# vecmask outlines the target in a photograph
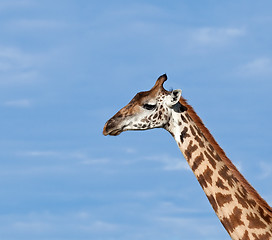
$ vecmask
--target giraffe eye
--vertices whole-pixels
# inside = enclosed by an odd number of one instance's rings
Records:
[[[147,110],[152,110],[156,108],[156,104],[145,104],[144,103],[143,108]]]

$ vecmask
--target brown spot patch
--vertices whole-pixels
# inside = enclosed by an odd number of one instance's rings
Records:
[[[182,115],[184,114],[181,114],[181,118],[184,123],[188,123],[187,119]]]
[[[211,149],[207,149],[207,150],[212,157],[213,158],[219,162],[220,161],[222,161],[219,155],[218,154],[218,153]]]
[[[205,180],[203,175],[201,173],[198,177],[197,175],[197,178],[200,184],[203,189],[207,187],[208,186],[206,180]]]
[[[192,166],[192,170],[195,171],[204,160],[202,152],[200,155],[196,157]]]
[[[185,126],[180,135],[180,139],[183,144],[185,138],[187,137],[191,137],[190,136],[187,132],[188,132],[188,128],[186,127]]]
[[[214,147],[210,144],[209,143],[209,147],[212,152],[214,152]]]
[[[248,231],[246,230],[241,240],[250,240],[248,233]]]
[[[190,125],[190,129],[193,136],[196,136],[196,133],[193,127],[191,126]]]
[[[203,173],[204,178],[211,186],[212,184],[212,178],[213,172],[207,165],[207,167]]]
[[[235,182],[236,184],[238,181],[236,177],[234,177],[234,176],[230,171],[226,165],[224,165],[218,172],[219,174],[223,179],[224,180],[229,183],[227,184],[231,187],[233,187]]]
[[[187,158],[188,161],[191,159],[192,155],[193,152],[197,150],[197,146],[195,145],[193,145],[193,141],[191,140],[186,150],[185,149],[185,154]]]
[[[204,151],[204,153],[207,158],[209,162],[215,170],[216,167],[216,161],[211,157],[212,156],[208,154],[207,151]]]
[[[223,194],[219,192],[220,193],[216,193],[216,200],[219,206],[221,207],[225,206],[223,205],[230,202],[233,200],[231,194]]]
[[[272,220],[270,216],[267,214],[265,214],[264,210],[262,210],[264,209],[259,206],[258,210],[259,210],[261,218],[262,218],[266,223],[271,224],[271,220]]]
[[[211,169],[208,166],[205,171],[204,170],[203,174],[199,174],[197,177],[198,180],[200,184],[203,189],[208,187],[208,182],[211,186],[212,184],[212,179],[211,177],[213,173]]]
[[[242,210],[237,207],[236,206],[233,210],[233,213],[228,217],[230,218],[224,217],[221,221],[222,223],[228,232],[233,232],[235,228],[241,225],[245,225],[244,224],[241,219],[242,211]]]
[[[204,144],[199,136],[195,136],[195,139],[198,143],[201,148],[205,147],[204,146]]]
[[[222,181],[219,177],[216,183],[216,185],[219,189],[220,188],[224,190],[229,190],[229,188],[224,185],[223,181]]]
[[[239,204],[241,204],[244,208],[248,209],[250,207],[252,208],[256,206],[256,204],[255,200],[251,199],[248,199],[248,195],[246,190],[242,185],[239,189],[238,187],[236,194],[235,192],[235,196],[237,199]]]
[[[254,233],[252,234],[255,239],[253,240],[266,240],[271,239],[270,236],[271,238],[271,234],[268,232],[264,234],[260,234],[258,235]]]
[[[193,121],[191,117],[190,117],[188,113],[185,114],[185,115],[189,122],[192,121]]]
[[[247,220],[248,218],[249,223],[248,227],[250,228],[254,228],[258,229],[262,228],[266,228],[266,224],[265,223],[261,221],[260,217],[256,214],[255,213],[251,213],[247,215]]]
[[[200,130],[198,126],[197,128],[196,124],[194,127],[197,132],[199,136],[203,136],[202,132]]]

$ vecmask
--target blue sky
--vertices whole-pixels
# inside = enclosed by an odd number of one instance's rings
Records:
[[[159,129],[142,132],[127,132],[117,137],[103,137],[102,130],[104,123],[119,109],[129,102],[137,92],[150,89],[159,75],[167,72],[169,80],[165,83],[166,88],[180,88],[227,154],[250,182],[267,201],[272,204],[271,120],[272,60],[272,28],[271,1],[106,1],[67,1],[1,0],[0,5],[0,113],[1,175],[0,188],[0,240],[68,240],[115,240],[128,240],[229,239],[214,213],[194,176],[171,136],[166,131]]]

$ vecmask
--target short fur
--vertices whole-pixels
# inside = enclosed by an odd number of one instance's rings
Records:
[[[198,116],[194,110],[187,102],[187,100],[182,97],[181,97],[179,102],[188,109],[187,111],[189,115],[197,125],[206,138],[212,145],[221,158],[223,160],[234,175],[243,185],[250,195],[252,195],[254,198],[258,203],[262,207],[266,210],[268,215],[272,217],[272,209],[268,204],[257,192],[249,183],[237,169],[226,155],[222,148],[221,148],[212,135],[203,123],[199,116]]]

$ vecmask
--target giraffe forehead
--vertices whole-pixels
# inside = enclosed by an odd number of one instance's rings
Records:
[[[157,101],[162,100],[165,96],[165,94],[163,93],[154,92],[150,91],[146,91],[144,92],[140,92],[136,94],[134,98],[130,101],[129,106],[130,104],[132,105],[130,106],[139,104],[140,105],[149,102],[153,100],[153,101]]]

